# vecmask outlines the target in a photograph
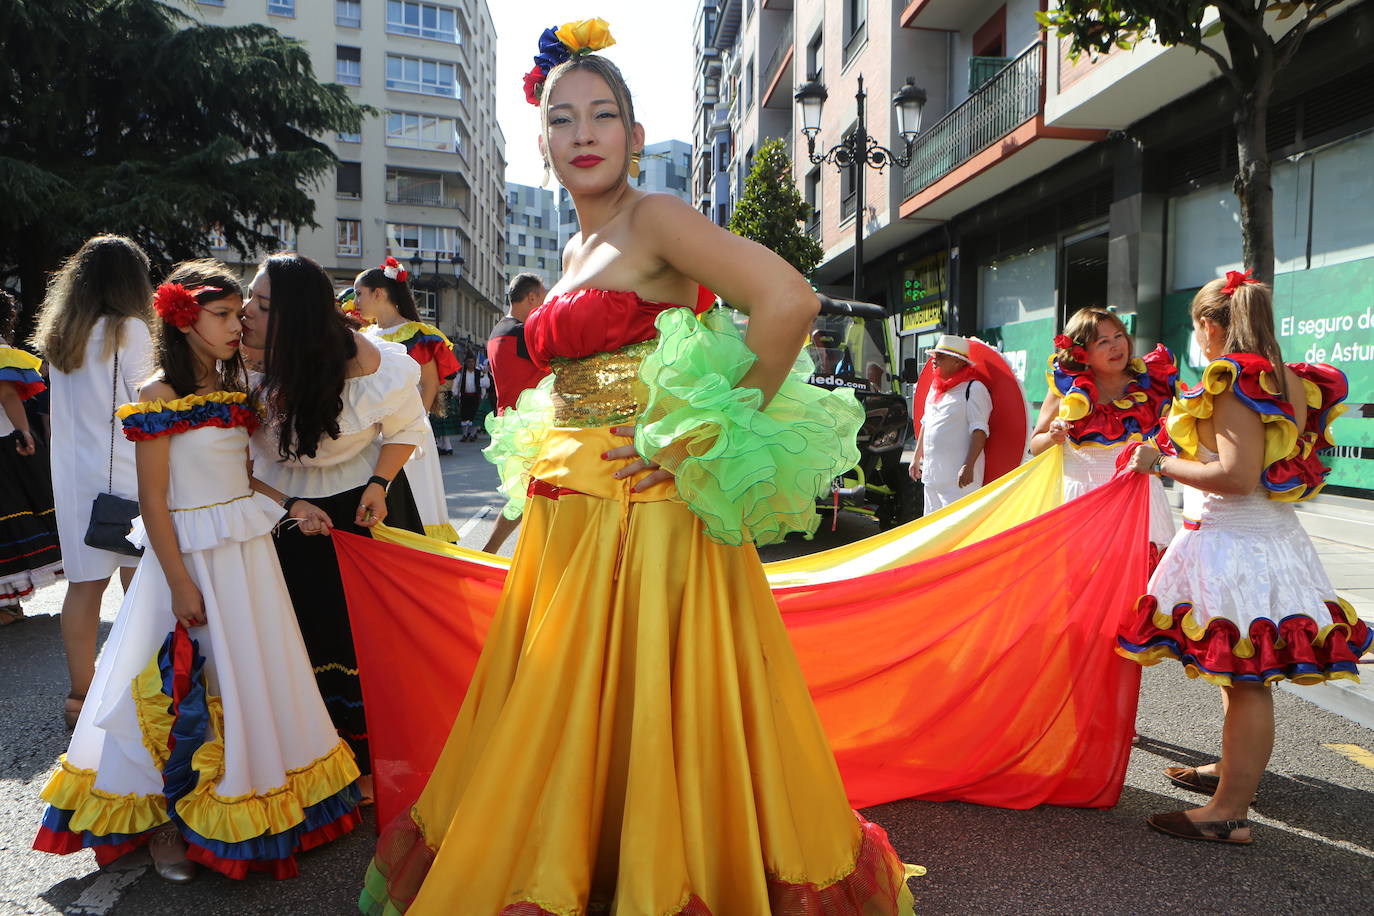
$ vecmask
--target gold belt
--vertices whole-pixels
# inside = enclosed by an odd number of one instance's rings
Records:
[[[638,377],[640,363],[654,348],[656,341],[651,339],[623,347],[617,350],[574,359],[561,358],[550,361],[554,376],[552,398],[555,408],[555,425],[562,427],[595,428],[630,421],[638,414],[643,398],[644,387]]]

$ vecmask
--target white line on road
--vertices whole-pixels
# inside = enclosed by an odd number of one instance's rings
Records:
[[[146,864],[135,867],[115,870],[109,869],[101,872],[98,876],[82,893],[79,897],[65,908],[66,916],[107,916],[119,901],[125,890],[140,879],[147,870]]]
[[[474,529],[479,522],[487,517],[495,507],[490,505],[487,505],[478,510],[470,519],[461,526],[457,533],[459,542],[465,537]]]

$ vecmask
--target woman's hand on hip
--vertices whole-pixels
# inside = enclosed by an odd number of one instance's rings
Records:
[[[636,458],[632,463],[616,471],[611,475],[616,479],[624,479],[646,470],[653,471],[632,487],[632,492],[641,492],[659,483],[673,478],[672,472],[639,455],[632,443],[612,449],[602,455],[604,460],[612,461]],[[635,426],[615,426],[610,429],[613,435],[626,437],[632,439],[635,433]]]

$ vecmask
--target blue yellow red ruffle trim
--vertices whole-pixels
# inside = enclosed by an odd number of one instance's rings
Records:
[[[1216,617],[1203,624],[1194,619],[1192,603],[1181,602],[1166,613],[1151,595],[1142,596],[1118,637],[1117,653],[1144,665],[1152,665],[1169,658],[1180,660],[1189,676],[1223,686],[1238,684],[1269,684],[1286,679],[1305,686],[1338,679],[1359,680],[1358,659],[1374,641],[1374,633],[1343,598],[1326,602],[1333,622],[1324,626],[1305,614],[1294,614],[1276,621],[1264,617],[1253,621],[1245,635],[1233,621]]]
[[[1342,371],[1326,364],[1288,364],[1302,381],[1308,410],[1303,430],[1298,429],[1293,405],[1281,397],[1272,365],[1265,358],[1245,352],[1223,356],[1206,366],[1198,385],[1181,393],[1174,403],[1166,428],[1182,456],[1193,458],[1199,449],[1198,421],[1212,416],[1215,396],[1232,390],[1243,405],[1256,412],[1264,423],[1265,443],[1264,468],[1259,481],[1273,500],[1296,502],[1313,497],[1321,490],[1330,471],[1320,460],[1319,452],[1332,446],[1331,425],[1343,412],[1349,384]]]
[[[382,339],[404,345],[411,357],[421,364],[434,361],[441,382],[449,380],[457,374],[460,367],[452,351],[452,344],[441,331],[433,326],[423,322],[411,321],[390,332],[381,335]]]
[[[1048,384],[1062,396],[1059,417],[1070,422],[1068,434],[1071,441],[1081,447],[1108,447],[1127,442],[1138,442],[1154,438],[1160,430],[1162,418],[1176,392],[1178,373],[1172,354],[1161,344],[1145,356],[1133,358],[1128,369],[1132,377],[1120,398],[1105,404],[1097,403],[1097,386],[1091,370],[1074,373],[1064,369],[1057,357],[1051,356],[1046,376]]]
[[[356,763],[342,741],[322,757],[286,773],[287,782],[279,787],[229,798],[214,792],[224,773],[223,715],[218,698],[208,693],[203,672],[204,658],[185,630],[179,627],[166,640],[161,651],[133,681],[132,689],[144,743],[163,775],[162,795],[115,795],[95,789],[96,771],[74,767],[64,758],[41,794],[48,806],[33,848],[60,854],[93,847],[103,864],[145,843],[153,830],[171,820],[188,843],[188,857],[233,878],[244,878],[249,871],[268,871],[279,879],[296,875],[295,853],[317,846],[352,829],[359,823]]]
[[[15,385],[22,399],[26,400],[42,392],[46,387],[39,370],[42,364],[41,359],[23,350],[14,347],[0,346],[0,382],[8,382]]]
[[[128,404],[119,408],[116,414],[123,424],[125,436],[132,441],[142,441],[205,427],[234,428],[239,426],[253,433],[259,422],[259,415],[248,405],[248,395],[242,392],[217,391],[206,395],[190,395],[168,401],[158,400]]]

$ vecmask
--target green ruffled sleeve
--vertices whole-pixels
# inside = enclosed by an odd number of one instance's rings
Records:
[[[491,441],[483,451],[484,457],[497,468],[500,479],[498,490],[508,500],[502,511],[503,516],[512,520],[521,517],[527,500],[530,473],[534,462],[554,421],[554,407],[551,395],[553,380],[551,375],[545,377],[538,385],[522,392],[515,406],[499,416],[491,414],[486,417],[485,425]]]
[[[860,461],[855,437],[866,415],[850,389],[826,390],[806,383],[814,365],[804,351],[772,401],[760,411],[761,391],[735,387],[756,359],[724,309],[713,309],[698,319],[688,309],[667,309],[658,318],[659,344],[640,366],[640,378],[648,389],[648,402],[636,425],[636,451],[675,473],[677,492],[704,524],[706,535],[723,544],[737,545],[749,540],[761,545],[778,542],[793,530],[811,537],[820,522],[814,502],[830,490],[832,479],[850,470]]]

